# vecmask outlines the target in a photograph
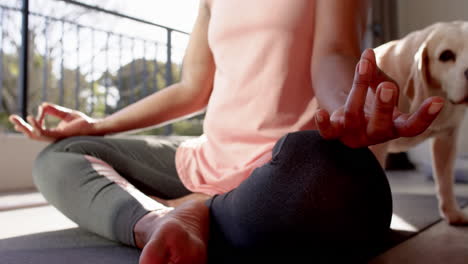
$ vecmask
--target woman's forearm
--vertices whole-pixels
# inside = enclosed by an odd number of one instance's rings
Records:
[[[207,103],[209,95],[197,94],[185,87],[183,83],[176,83],[141,100],[128,106],[113,114],[97,122],[95,126],[96,128],[95,134],[102,135],[110,134],[139,129],[160,124],[194,113],[203,109]]]
[[[320,107],[331,113],[338,108],[344,105],[352,86],[355,67],[359,60],[359,56],[346,55],[338,53],[332,53],[328,55],[323,55],[318,61],[321,63],[314,64],[312,72],[312,80],[314,91]]]

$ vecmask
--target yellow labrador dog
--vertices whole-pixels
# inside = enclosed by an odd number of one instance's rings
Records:
[[[376,48],[377,63],[379,67],[397,82],[400,88],[399,109],[404,112],[413,112],[428,96],[440,96],[446,99],[445,106],[431,126],[424,133],[412,138],[400,138],[376,147],[383,150],[382,155],[378,158],[382,162],[385,158],[387,152],[403,152],[429,138],[432,140],[432,161],[438,197],[440,214],[451,224],[468,224],[468,216],[461,211],[454,197],[453,179],[457,148],[456,143],[462,121],[468,105],[468,21],[455,21],[434,24],[419,31],[414,32],[399,40],[390,42]]]

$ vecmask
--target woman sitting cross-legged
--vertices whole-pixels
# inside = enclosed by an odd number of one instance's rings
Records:
[[[383,170],[369,147],[400,137],[413,136],[423,132],[435,118],[443,105],[443,100],[436,97],[427,99],[414,114],[403,114],[396,109],[399,91],[397,86],[377,68],[373,51],[368,49],[361,54],[361,42],[366,23],[368,3],[364,0],[255,0],[201,0],[199,12],[184,59],[182,80],[98,121],[77,111],[47,103],[41,105],[38,117],[24,120],[17,116],[10,117],[16,129],[33,139],[54,142],[38,155],[33,173],[37,186],[49,202],[82,227],[109,239],[142,249],[140,264],[245,262],[251,260],[260,263],[267,258],[285,263],[299,256],[318,262],[338,259],[363,260],[377,250],[388,231],[392,213],[391,192]],[[184,141],[170,138],[105,136],[156,125],[206,110],[203,136]],[[42,127],[47,114],[63,119],[57,127],[50,128]]]

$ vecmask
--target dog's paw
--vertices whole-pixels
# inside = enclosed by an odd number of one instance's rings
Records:
[[[451,225],[468,225],[468,215],[459,209],[454,209],[454,210],[442,212],[442,217]]]

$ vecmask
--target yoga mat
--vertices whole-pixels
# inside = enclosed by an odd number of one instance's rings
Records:
[[[73,228],[64,230],[28,235],[0,240],[0,264],[7,264],[83,264],[88,263],[111,264],[137,264],[140,254],[140,250],[122,245],[103,238],[79,228]]]
[[[0,240],[0,263],[5,264],[26,264],[30,263],[39,264],[77,264],[86,263],[115,264],[123,264],[138,263],[140,251],[138,249],[127,247],[105,239],[79,228],[73,228],[64,230],[28,235],[4,239]],[[437,208],[437,201],[434,195],[402,194],[394,194],[393,198],[394,202],[394,214],[415,229],[411,232],[405,231],[392,230],[389,236],[386,240],[385,247],[379,252],[379,254],[401,243],[429,227],[440,220]],[[460,205],[465,207],[468,203],[468,198],[459,198]]]

